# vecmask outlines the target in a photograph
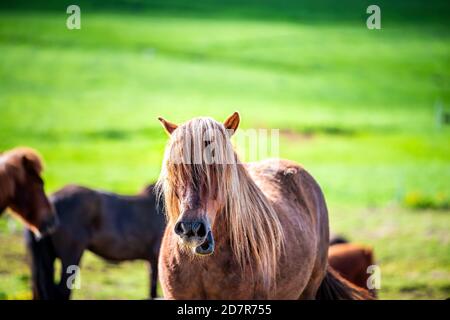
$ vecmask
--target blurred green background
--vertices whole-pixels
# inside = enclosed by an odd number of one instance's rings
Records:
[[[301,162],[322,185],[330,209],[331,229],[353,241],[372,245],[382,273],[380,299],[448,298],[450,294],[450,127],[444,118],[450,111],[450,39],[449,28],[450,1],[310,1],[243,0],[153,1],[120,0],[108,1],[6,1],[0,2],[0,151],[24,144],[39,149],[46,161],[45,179],[47,191],[52,192],[70,182],[132,195],[158,177],[166,137],[155,117],[161,115],[174,122],[181,122],[202,114],[223,119],[236,110],[240,111],[242,128],[276,128],[281,130],[281,156]],[[99,298],[140,299],[148,297],[148,269],[142,261],[111,265],[88,253],[82,260],[82,287],[74,293],[74,298],[91,299]],[[0,218],[0,298],[30,299],[29,274],[20,225],[8,214]],[[366,9],[372,3],[381,7],[382,30],[368,30]],[[81,7],[81,30],[68,30],[66,8],[71,3]]]

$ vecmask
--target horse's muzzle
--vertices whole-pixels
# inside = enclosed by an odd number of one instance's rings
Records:
[[[203,219],[196,220],[181,220],[175,224],[174,231],[180,238],[183,243],[187,246],[191,248],[194,254],[201,255],[208,255],[213,253],[214,249],[214,241],[211,230],[210,225],[208,221]]]

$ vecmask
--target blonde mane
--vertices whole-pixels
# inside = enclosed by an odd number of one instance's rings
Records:
[[[175,222],[179,215],[179,200],[175,192],[177,187],[183,186],[198,180],[204,182],[211,197],[217,197],[224,205],[222,211],[217,215],[224,215],[231,242],[232,250],[236,260],[243,272],[249,271],[252,276],[257,272],[264,286],[269,288],[273,287],[278,272],[277,268],[278,260],[284,247],[284,234],[281,224],[275,211],[265,196],[250,177],[244,165],[240,163],[229,138],[229,134],[222,124],[210,118],[196,118],[179,127],[173,133],[166,148],[161,172],[157,185],[160,194],[164,199],[167,217],[169,224]],[[214,156],[214,163],[209,162],[202,157],[200,162],[195,158],[199,150],[202,154],[205,147],[205,141],[211,141],[215,141]]]
[[[26,177],[26,172],[22,162],[25,157],[29,162],[37,174],[41,173],[43,169],[43,164],[40,156],[35,150],[25,147],[19,147],[0,154],[0,206],[6,205],[7,198],[13,195],[16,181],[23,182]]]

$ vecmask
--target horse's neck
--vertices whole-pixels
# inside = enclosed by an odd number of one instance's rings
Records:
[[[231,235],[229,228],[229,223],[223,213],[218,215],[214,224],[213,232],[215,244],[215,250],[213,256],[209,257],[211,259],[210,263],[217,268],[219,272],[222,272],[226,274],[237,272],[240,268],[237,262],[234,252],[232,248],[230,235]]]
[[[199,264],[197,270],[203,270],[198,275],[203,286],[201,292],[205,299],[223,299],[227,297],[233,297],[237,299],[263,299],[267,298],[259,288],[248,269],[244,275],[235,257],[231,244],[230,234],[226,220],[224,215],[219,215],[216,219],[213,232],[215,236],[215,250],[213,255],[197,260]],[[191,280],[193,266],[190,264],[183,264],[188,271],[189,279]],[[193,296],[198,299],[197,293]]]

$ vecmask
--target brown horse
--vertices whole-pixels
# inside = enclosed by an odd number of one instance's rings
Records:
[[[56,215],[45,194],[44,189],[44,183],[40,175],[43,168],[41,157],[33,149],[21,147],[0,154],[0,214],[8,207],[37,235],[46,234],[52,231],[56,223]]]
[[[373,249],[367,246],[351,243],[338,243],[329,247],[328,256],[329,264],[343,277],[347,280],[356,285],[363,288],[367,288],[367,282],[370,275],[368,271],[369,267],[375,264],[374,259]],[[368,291],[375,297],[376,295],[376,291],[372,289]]]
[[[239,114],[235,113],[222,124],[210,118],[195,118],[179,126],[159,118],[164,128],[171,136],[166,151],[158,184],[164,199],[168,221],[162,244],[159,262],[160,281],[165,298],[172,299],[359,299],[370,297],[364,290],[353,286],[328,269],[327,260],[329,233],[327,208],[321,189],[309,173],[296,163],[286,160],[270,160],[249,164],[240,163],[230,141],[240,122]]]

